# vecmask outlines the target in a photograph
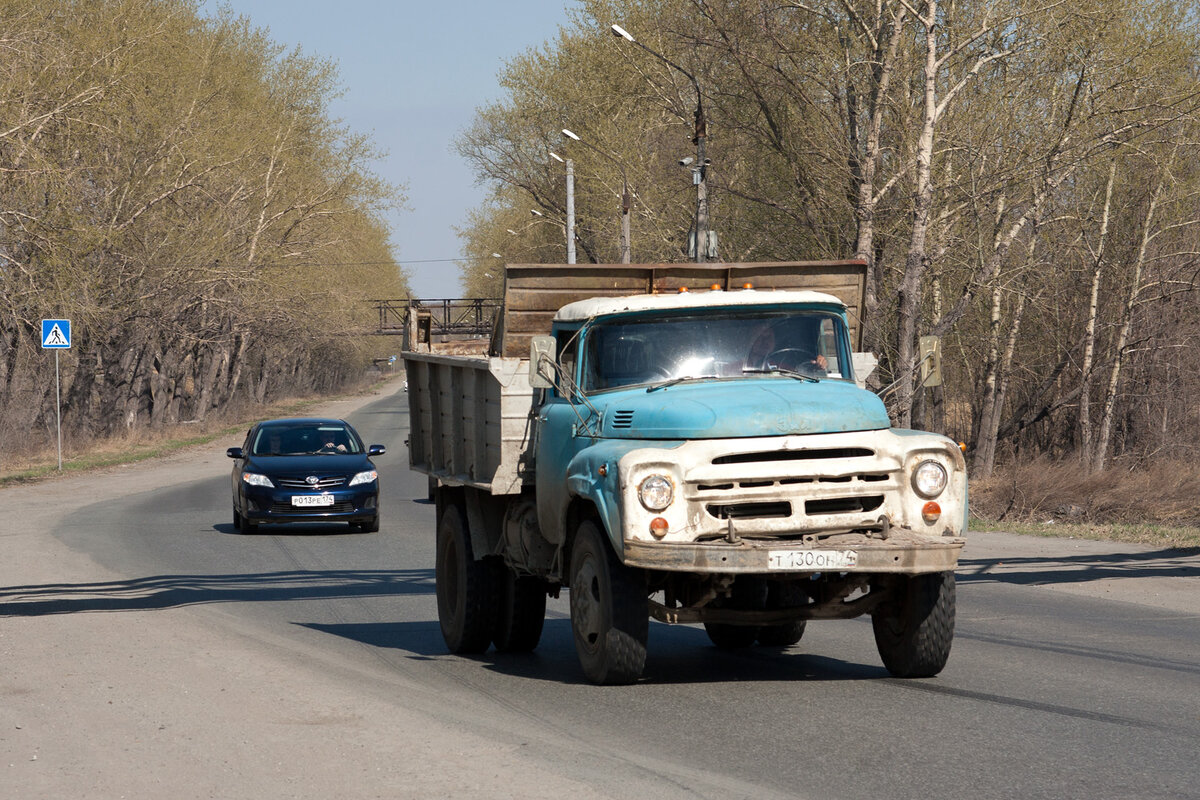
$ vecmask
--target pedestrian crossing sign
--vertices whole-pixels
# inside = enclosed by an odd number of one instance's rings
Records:
[[[42,319],[41,324],[42,348],[47,349],[69,349],[71,345],[71,321],[64,319]]]

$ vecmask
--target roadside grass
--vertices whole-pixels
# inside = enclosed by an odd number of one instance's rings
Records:
[[[1163,548],[1200,548],[1200,466],[1187,461],[1165,460],[1154,462],[1116,463],[1101,473],[1088,476],[1077,462],[1039,458],[1029,462],[1002,467],[989,479],[970,482],[970,497],[972,530],[1001,530],[1033,535],[1129,542]]]
[[[978,517],[972,514],[969,527],[973,531],[1003,531],[1020,534],[1047,537],[1070,538],[1125,542],[1152,546],[1157,548],[1200,549],[1200,527],[1190,526],[1176,527],[1151,523],[1139,524],[1115,523],[1092,523],[1022,522],[1000,521]]]
[[[57,448],[40,450],[18,458],[9,457],[0,466],[0,488],[13,485],[122,465],[163,457],[191,447],[208,444],[218,439],[243,432],[255,421],[279,417],[302,416],[315,406],[376,391],[398,376],[389,376],[340,395],[292,398],[269,405],[252,407],[230,418],[219,418],[197,423],[180,423],[160,429],[138,431],[125,435],[93,440],[69,455],[64,453],[61,473],[58,468]]]

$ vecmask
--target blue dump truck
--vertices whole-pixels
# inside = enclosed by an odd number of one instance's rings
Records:
[[[892,427],[884,405],[864,384],[874,358],[858,352],[865,265],[857,261],[703,265],[508,265],[504,301],[486,353],[447,355],[428,343],[406,352],[412,468],[429,475],[436,506],[436,590],[440,626],[453,653],[533,650],[541,637],[547,598],[567,589],[576,652],[586,678],[598,684],[632,683],[644,672],[651,618],[667,624],[700,624],[716,648],[785,647],[799,643],[808,622],[870,615],[882,664],[896,677],[928,677],[945,667],[954,633],[956,566],[967,524],[967,482],[962,449],[944,436]]]

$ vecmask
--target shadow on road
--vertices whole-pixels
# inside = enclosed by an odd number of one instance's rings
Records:
[[[163,609],[213,603],[355,598],[434,593],[433,569],[407,570],[339,570],[319,571],[301,570],[259,573],[216,575],[169,575],[105,582],[0,587],[0,617],[34,616],[88,612],[113,612]]]
[[[993,558],[960,558],[955,577],[959,583],[994,582],[1024,585],[1038,585],[1076,583],[1115,578],[1200,578],[1200,548],[1084,554],[1065,556],[1032,556]]]
[[[652,624],[642,683],[664,685],[759,681],[838,681],[888,678],[888,673],[879,665],[858,664],[805,652],[803,642],[793,647],[752,647],[728,652],[714,647],[699,627]],[[304,627],[378,648],[403,651],[413,660],[461,659],[479,664],[489,671],[522,679],[572,685],[589,685],[577,661],[570,621],[557,616],[547,619],[537,649],[529,653],[503,653],[491,649],[479,655],[454,656],[447,651],[437,621],[410,621],[330,624],[306,623]]]

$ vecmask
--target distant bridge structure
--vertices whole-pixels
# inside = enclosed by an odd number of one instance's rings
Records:
[[[384,335],[400,335],[405,337],[404,349],[415,350],[434,342],[489,339],[502,303],[499,298],[418,299],[411,298],[375,300],[378,322],[377,333]]]

